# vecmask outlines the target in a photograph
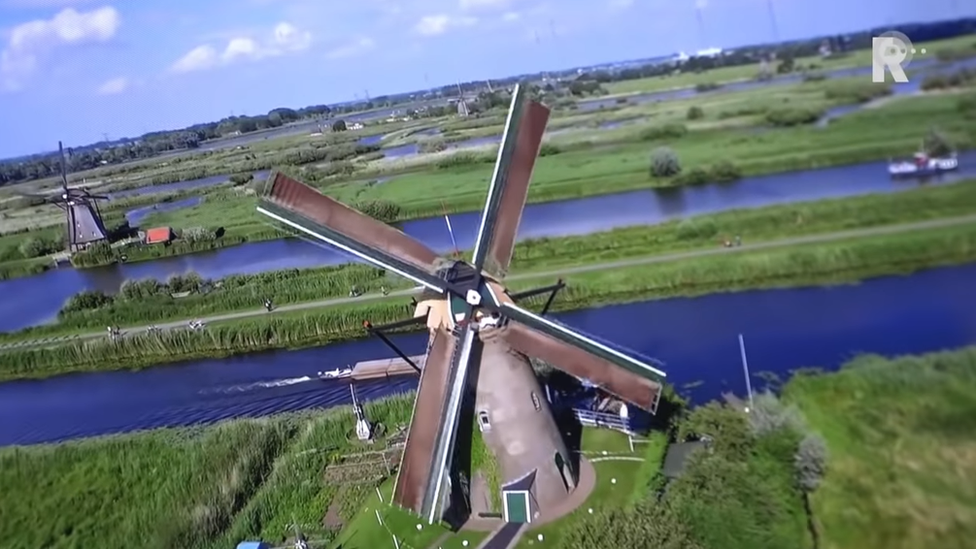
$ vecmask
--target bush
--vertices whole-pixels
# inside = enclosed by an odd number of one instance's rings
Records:
[[[936,129],[931,129],[922,140],[922,148],[929,156],[946,156],[952,154],[953,148],[948,138]]]
[[[716,83],[712,82],[707,82],[705,83],[700,83],[695,86],[696,92],[701,93],[717,90],[717,89],[721,88],[721,84]]]
[[[342,132],[347,131],[347,126],[345,121],[341,119],[334,121],[330,128],[334,132]]]
[[[487,163],[491,163],[495,161],[494,157],[486,154],[469,152],[459,152],[445,157],[438,160],[434,165],[436,169],[450,169],[465,166]]]
[[[921,89],[929,91],[930,90],[949,89],[970,86],[976,83],[976,70],[967,68],[963,68],[947,75],[937,74],[926,77],[921,84]]]
[[[704,113],[702,108],[698,106],[691,106],[688,110],[686,116],[688,120],[698,120],[704,118]]]
[[[892,90],[890,85],[870,82],[852,81],[841,80],[829,83],[824,90],[824,97],[829,100],[844,103],[865,103],[880,97],[883,97],[891,94]]]
[[[44,256],[56,252],[58,247],[55,243],[40,238],[30,237],[21,242],[19,249],[20,254],[25,258],[30,259]]]
[[[766,115],[766,121],[774,126],[783,127],[788,127],[806,124],[812,124],[821,118],[823,112],[805,108],[786,108],[784,109],[776,109],[769,111]]]
[[[448,146],[444,139],[429,139],[420,143],[418,148],[419,152],[424,154],[441,152],[447,150]]]
[[[674,181],[674,185],[689,186],[703,185],[709,183],[711,179],[707,170],[700,167],[696,167],[678,176]]]
[[[710,170],[711,179],[715,182],[729,182],[741,179],[742,173],[740,168],[730,161],[726,160],[722,160],[712,166]]]
[[[681,221],[677,226],[676,231],[676,237],[680,240],[696,240],[712,238],[718,233],[718,228],[714,221],[708,218],[703,219],[689,218]]]
[[[681,170],[680,160],[675,152],[670,147],[658,147],[652,151],[651,156],[650,171],[650,175],[656,178],[671,177],[680,174]]]
[[[244,173],[242,174],[233,174],[228,180],[236,186],[244,185],[254,180],[254,173]]]
[[[818,82],[823,81],[827,79],[827,75],[823,73],[819,72],[810,72],[804,74],[802,78],[804,82]]]
[[[87,290],[78,293],[70,297],[66,303],[61,309],[58,314],[59,318],[69,313],[94,310],[110,304],[114,301],[112,297],[100,291],[91,291]]]
[[[548,143],[543,143],[540,148],[539,157],[542,157],[556,155],[561,153],[562,149],[556,145]]]
[[[401,209],[399,205],[390,201],[378,200],[360,203],[356,205],[356,209],[365,214],[373,218],[386,223],[391,223],[397,220],[399,217]]]
[[[682,137],[688,133],[688,129],[685,125],[676,123],[671,123],[658,126],[654,126],[643,130],[639,135],[640,141],[652,141],[678,139]]]
[[[203,227],[192,227],[181,230],[180,239],[188,243],[209,242],[215,241],[217,238],[214,231]]]

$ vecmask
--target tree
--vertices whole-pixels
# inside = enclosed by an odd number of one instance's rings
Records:
[[[670,147],[659,147],[652,150],[651,157],[650,173],[652,177],[658,178],[669,177],[677,175],[681,172],[681,167],[679,159],[676,153]]]
[[[922,146],[923,151],[930,156],[938,157],[952,154],[953,148],[948,138],[941,132],[933,128],[927,134],[923,139]]]
[[[702,108],[698,106],[692,106],[688,109],[687,116],[687,120],[698,120],[704,117],[704,113]]]
[[[333,132],[342,132],[347,131],[347,127],[346,123],[343,119],[339,119],[332,123],[331,128]]]

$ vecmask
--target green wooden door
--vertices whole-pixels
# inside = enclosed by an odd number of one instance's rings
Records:
[[[524,523],[528,522],[528,504],[527,495],[523,492],[506,492],[505,495],[508,513],[507,522],[520,523]]]

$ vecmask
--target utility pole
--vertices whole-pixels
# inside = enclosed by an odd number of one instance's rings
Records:
[[[754,408],[754,400],[751,385],[750,374],[747,359],[743,335],[740,333],[738,337],[739,341],[740,351],[746,384],[749,403],[749,410],[748,411]]]

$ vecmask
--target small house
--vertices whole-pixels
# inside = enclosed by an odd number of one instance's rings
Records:
[[[147,244],[168,243],[174,239],[174,235],[173,230],[169,227],[160,227],[156,228],[153,228],[146,231],[145,242]]]

